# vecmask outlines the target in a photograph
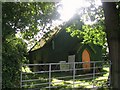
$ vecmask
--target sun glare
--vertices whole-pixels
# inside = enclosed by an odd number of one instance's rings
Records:
[[[72,16],[76,13],[77,9],[86,8],[84,7],[89,7],[90,5],[89,1],[88,3],[89,0],[68,0],[70,1],[66,0],[63,0],[59,3],[63,6],[58,8],[58,12],[59,12],[61,16],[60,19],[63,21],[68,21],[71,17],[72,19]],[[100,5],[101,4],[100,0],[96,0],[94,1],[98,4],[95,5]]]
[[[58,11],[61,15],[60,19],[63,21],[67,21],[75,14],[77,9],[84,7],[89,7],[90,6],[90,2],[89,4],[86,0],[68,0],[70,1],[66,0],[62,0],[61,2],[62,6],[61,9],[60,7]]]

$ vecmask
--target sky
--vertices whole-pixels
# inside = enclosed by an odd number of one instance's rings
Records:
[[[59,12],[61,16],[60,19],[63,21],[68,21],[71,17],[72,19],[72,16],[76,13],[77,9],[80,9],[80,7],[82,12],[82,8],[85,8],[86,6],[86,8],[90,6],[90,2],[89,4],[88,0],[68,0],[70,1],[66,0],[63,0],[59,3],[62,4],[62,7],[58,8],[58,12]],[[97,6],[102,5],[101,0],[95,0],[95,5]],[[92,1],[93,1],[94,0],[92,0]]]

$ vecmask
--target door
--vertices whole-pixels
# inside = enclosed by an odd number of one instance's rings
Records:
[[[82,64],[84,65],[82,65],[84,69],[85,67],[86,69],[84,70],[90,70],[90,54],[88,50],[86,49],[85,49],[82,54],[82,62],[86,62]]]

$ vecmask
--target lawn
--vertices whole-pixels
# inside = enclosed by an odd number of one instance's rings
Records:
[[[22,83],[24,86],[24,88],[41,88],[42,90],[46,90],[45,87],[51,86],[52,90],[56,89],[59,90],[69,89],[70,90],[72,88],[87,88],[89,89],[94,87],[95,89],[95,87],[104,88],[106,90],[108,88],[106,82],[107,84],[107,81],[109,73],[109,67],[103,67],[102,70],[96,72],[96,74],[91,73],[93,72],[80,72],[82,73],[77,72],[75,73],[75,77],[73,77],[73,72],[71,71],[54,72],[50,73],[48,72],[35,74],[29,70],[29,68],[26,69],[26,71],[23,69],[24,72],[28,71],[27,72],[27,74],[23,74],[22,77],[23,81]],[[50,74],[51,78],[49,80],[49,76]],[[50,82],[51,84],[48,83]],[[102,88],[101,90],[103,90]],[[94,75],[94,78],[93,76]]]

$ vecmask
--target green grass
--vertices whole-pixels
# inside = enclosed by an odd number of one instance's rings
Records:
[[[109,67],[105,67],[99,72],[104,72],[104,74],[99,75],[95,75],[97,76],[93,79],[84,79],[85,78],[89,78],[90,76],[92,78],[92,74],[91,76],[90,75],[85,77],[85,76],[74,78],[77,79],[73,81],[73,77],[65,78],[57,78],[60,77],[69,76],[73,74],[74,73],[69,72],[65,72],[53,73],[51,74],[52,78],[51,79],[51,84],[52,82],[51,86],[57,87],[57,90],[61,90],[64,89],[62,90],[69,88],[69,89],[74,87],[75,88],[93,88],[93,84],[98,87],[103,87],[105,88],[104,90],[108,90],[106,89],[107,87],[106,83],[108,78],[109,72]],[[29,82],[23,83],[26,85],[30,84],[29,85],[31,86],[27,86],[24,88],[40,88],[45,87],[50,85],[48,84],[34,87],[36,86],[32,85],[35,84],[45,83],[49,82],[49,78],[47,77],[49,77],[49,73],[45,73],[47,74],[30,74],[23,77],[23,78],[27,80],[28,79],[39,79],[39,81]],[[100,88],[97,90],[101,90],[99,89],[103,90],[103,88],[102,89]],[[75,83],[74,85],[73,87],[73,83]]]

